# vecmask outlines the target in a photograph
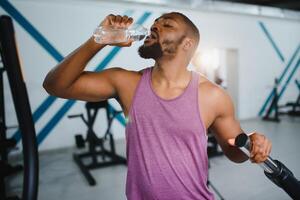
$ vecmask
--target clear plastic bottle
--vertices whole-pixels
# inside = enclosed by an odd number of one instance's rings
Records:
[[[100,26],[96,28],[93,34],[95,42],[101,44],[114,44],[126,42],[130,39],[134,41],[138,41],[143,39],[147,36],[149,32],[147,28],[146,28],[141,25],[136,24],[128,28],[119,28],[111,26]]]

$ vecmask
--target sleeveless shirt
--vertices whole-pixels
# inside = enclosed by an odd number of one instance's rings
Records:
[[[153,66],[145,69],[136,89],[131,105],[128,116],[128,121],[126,127],[126,150],[128,169],[126,183],[126,195],[128,200],[213,200],[214,198],[207,185],[208,173],[207,141],[206,130],[201,118],[198,103],[198,82],[199,76],[196,72],[192,72],[192,78],[182,94],[172,99],[164,99],[157,95],[152,86],[151,77]]]

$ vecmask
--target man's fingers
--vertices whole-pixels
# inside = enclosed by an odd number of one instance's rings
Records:
[[[250,158],[254,157],[257,152],[257,147],[255,141],[252,141],[251,144],[250,154]]]
[[[113,25],[115,21],[116,17],[115,15],[111,14],[107,16],[109,17],[108,18],[109,24]]]
[[[115,23],[117,24],[121,24],[122,20],[122,17],[119,15],[117,15],[115,19]]]
[[[264,159],[268,159],[267,158],[270,154],[272,148],[272,144],[270,140],[268,138],[264,137],[264,154],[263,152]]]
[[[107,20],[109,21],[109,24],[117,27],[126,28],[131,24],[132,24],[133,20],[133,18],[129,17],[126,15],[123,16],[119,15],[115,15],[111,14],[107,16]]]
[[[229,145],[234,146],[235,146],[235,139],[233,138],[229,139],[228,140]]]
[[[133,18],[129,17],[127,21],[127,24],[132,24],[133,22]]]
[[[263,157],[262,154],[257,154],[251,159],[252,163],[260,163],[266,160],[266,157]]]
[[[263,145],[255,141],[252,143],[252,147],[250,155],[250,159],[251,161],[256,163],[261,161],[263,158],[264,150]]]
[[[125,24],[126,25],[129,17],[125,15],[122,17],[122,22],[121,20],[122,24]]]
[[[250,160],[255,163],[263,162],[265,159],[264,153],[264,149],[261,147],[256,145],[251,153],[252,155],[251,157],[250,155]]]
[[[111,15],[107,15],[105,19],[102,21],[100,25],[105,25],[103,26],[111,25],[117,28],[126,28],[130,26],[133,22],[133,18],[129,17],[126,15],[123,16],[119,15],[109,14]]]
[[[272,144],[270,143],[268,143],[266,150],[266,152],[265,152],[267,156],[269,156],[272,148]]]
[[[265,137],[261,137],[261,139],[259,140],[254,140],[252,143],[252,148],[250,158],[251,161],[255,163],[260,163],[266,160],[268,157],[271,151],[271,142]]]
[[[133,18],[129,17],[125,15],[124,17],[123,15],[122,22],[121,23],[122,27],[126,27],[126,28],[130,26],[132,24],[133,20]]]

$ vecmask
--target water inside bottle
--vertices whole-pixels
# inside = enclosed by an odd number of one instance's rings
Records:
[[[145,38],[147,36],[145,35],[133,35],[129,37],[131,38],[129,39],[133,39],[135,41],[139,41]]]
[[[127,42],[130,38],[134,41],[139,41],[145,38],[148,34],[148,30],[142,26],[137,24],[135,24],[128,29],[124,28],[118,28],[111,26],[103,26],[97,27],[93,34],[95,42],[105,44],[109,44]]]
[[[137,24],[135,24],[131,26],[128,31],[129,38],[134,40],[135,41],[139,41],[145,38],[148,33],[149,32],[147,28],[143,27],[144,26]]]
[[[128,40],[128,36],[125,28],[118,28],[111,26],[99,26],[101,27],[97,27],[93,34],[95,42],[103,44],[105,44],[120,43],[125,42]]]

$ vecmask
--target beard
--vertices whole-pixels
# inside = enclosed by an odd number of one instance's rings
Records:
[[[139,47],[138,52],[140,56],[141,57],[147,59],[153,59],[155,60],[161,58],[163,55],[168,56],[166,55],[173,57],[176,55],[179,45],[182,43],[185,37],[184,35],[174,41],[170,40],[166,40],[162,42],[163,47],[164,45],[164,51],[162,48],[161,44],[158,42],[156,42],[148,46],[143,45]]]
[[[143,45],[139,47],[138,52],[140,56],[141,57],[147,59],[153,59],[155,60],[161,58],[163,55],[163,51],[161,45],[157,42],[151,45],[147,46]]]

